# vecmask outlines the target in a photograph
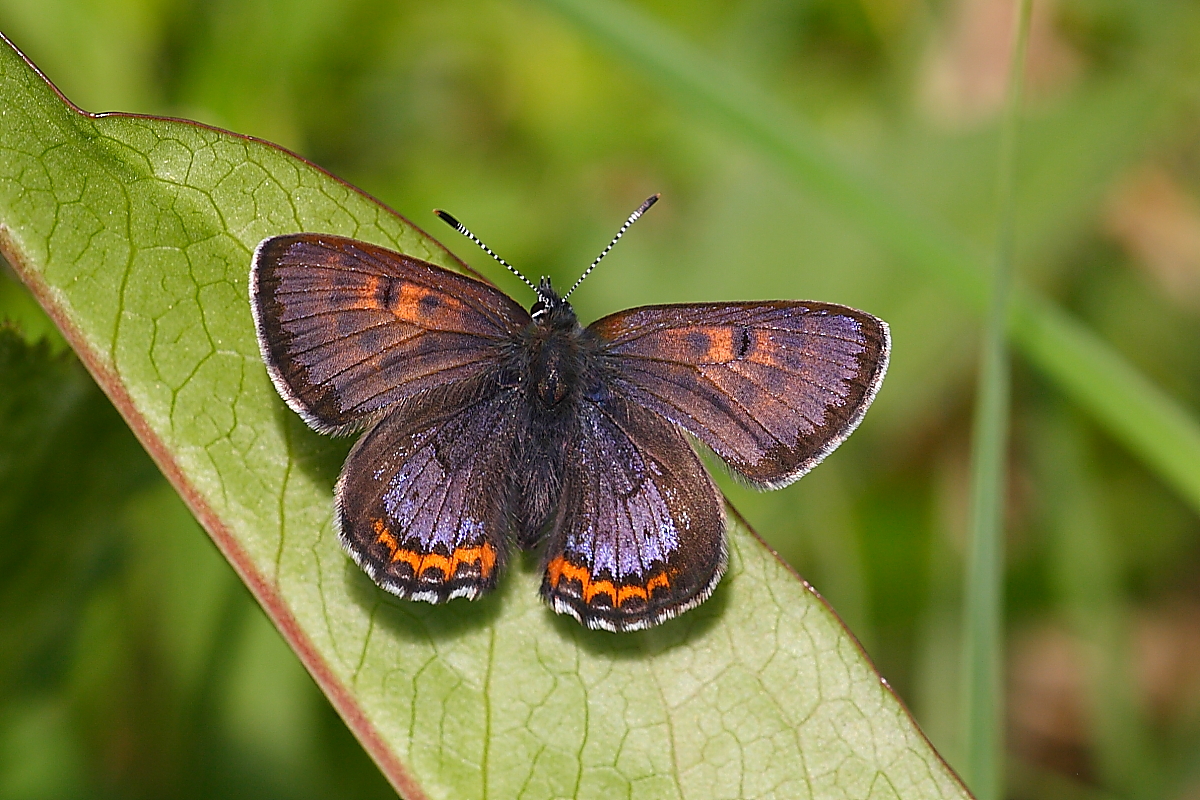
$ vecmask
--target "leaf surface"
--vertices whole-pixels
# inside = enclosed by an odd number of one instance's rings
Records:
[[[533,560],[518,561],[494,597],[436,607],[396,600],[377,589],[341,552],[331,526],[331,488],[348,445],[309,432],[275,394],[259,356],[246,294],[251,249],[267,235],[305,230],[355,236],[452,268],[463,268],[442,246],[380,204],[276,146],[187,122],[120,115],[87,116],[70,105],[5,41],[0,48],[0,245],[145,445],[393,784],[408,798],[680,797],[943,798],[968,796],[827,605],[740,522],[732,524],[730,573],[704,606],[652,631],[621,635],[588,631],[541,606]]]

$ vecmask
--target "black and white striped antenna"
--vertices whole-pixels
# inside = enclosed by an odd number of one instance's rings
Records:
[[[543,302],[550,303],[550,300],[540,289],[521,273],[492,250],[454,217],[443,210],[435,209],[433,213],[452,227],[475,243],[489,255],[505,267],[534,291]],[[561,298],[563,302],[569,297],[612,249],[629,228],[661,197],[661,193],[656,193],[645,200],[628,218],[613,238],[573,285]]]
[[[661,197],[661,193],[656,193],[645,200],[628,218],[610,242],[584,272],[571,288],[562,296],[563,302],[567,299],[610,251],[629,228]]]
[[[505,267],[535,292],[542,301],[548,302],[548,298],[543,295],[539,288],[515,268],[499,256],[454,217],[443,210],[435,209],[433,213],[452,227],[475,243],[489,255]]]

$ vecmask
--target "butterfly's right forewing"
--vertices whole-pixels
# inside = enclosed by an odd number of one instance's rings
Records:
[[[887,366],[890,344],[887,324],[867,313],[839,305],[802,301],[773,301],[753,303],[716,303],[652,306],[630,309],[599,320],[588,329],[604,342],[603,350],[615,391],[673,421],[709,446],[738,474],[763,488],[778,488],[799,478],[844,441],[861,420],[878,390]]]
[[[255,251],[250,278],[251,303],[262,353],[272,379],[283,398],[311,427],[323,432],[345,433],[365,425],[387,406],[437,386],[473,378],[496,366],[503,347],[531,322],[529,315],[517,303],[490,285],[364,242],[325,234],[303,233],[266,238]]]

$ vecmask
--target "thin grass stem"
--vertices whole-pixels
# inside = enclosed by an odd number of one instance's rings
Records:
[[[1004,521],[1011,368],[1007,334],[1013,270],[1016,166],[1020,111],[1032,0],[1019,0],[1005,110],[1000,133],[1000,153],[998,169],[998,231],[990,301],[983,335],[979,382],[974,421],[971,466],[971,503],[964,611],[964,738],[966,745],[965,779],[979,800],[1000,800],[1003,796],[1003,626]]]

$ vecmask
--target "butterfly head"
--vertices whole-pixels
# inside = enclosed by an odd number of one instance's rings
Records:
[[[565,299],[561,298],[553,287],[549,277],[543,277],[537,288],[538,299],[531,307],[530,314],[535,323],[549,327],[557,327],[561,325],[573,325],[576,319],[572,307]]]

